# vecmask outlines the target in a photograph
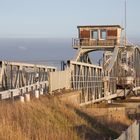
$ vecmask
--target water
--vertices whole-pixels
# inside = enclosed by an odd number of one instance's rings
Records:
[[[50,65],[55,66],[60,64],[62,60],[66,62],[66,61],[71,59],[75,57],[73,56],[76,56],[76,49],[75,51],[72,47],[72,40],[71,38],[67,39],[57,39],[39,38],[0,38],[0,60],[20,61],[21,61],[33,63],[38,63]],[[94,64],[98,64],[99,60],[102,56],[102,52],[93,52],[95,53],[91,53],[92,60]],[[135,42],[136,42],[134,39],[132,40]]]
[[[0,60],[20,61],[24,61],[34,63],[46,63],[47,60],[47,63],[58,63],[62,60],[68,61],[66,60],[72,59],[75,53],[71,46],[71,39],[42,39],[37,38],[31,39],[23,38],[17,39],[13,38],[9,39],[2,39],[1,37],[0,42]]]
[[[71,46],[71,40],[67,39],[0,39],[0,59],[12,60],[16,60],[20,61],[24,60],[28,61],[29,60],[58,60],[69,59],[74,56],[74,51]]]

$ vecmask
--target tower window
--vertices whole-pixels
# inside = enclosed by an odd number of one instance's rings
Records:
[[[100,30],[100,39],[106,40],[107,39],[107,35],[106,30]]]
[[[98,38],[98,30],[92,30],[91,33],[91,38],[97,40]]]

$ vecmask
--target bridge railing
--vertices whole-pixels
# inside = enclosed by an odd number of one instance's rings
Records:
[[[55,67],[50,67],[43,65],[30,64],[26,63],[16,62],[4,61],[0,61],[0,93],[1,99],[3,99],[14,96],[17,96],[26,92],[32,91],[38,88],[45,87],[45,89],[48,85],[49,77],[49,73],[53,71],[57,71]]]
[[[38,65],[25,63],[15,62],[5,61],[1,61],[0,64],[0,89],[1,91],[6,90],[18,88],[33,84],[37,83],[35,82],[37,81],[41,82],[43,81],[47,81],[48,77],[47,75],[50,71],[54,71],[57,69],[54,67],[49,67],[42,65]]]
[[[103,78],[102,67],[91,64],[79,62],[74,61],[70,61],[69,60],[68,65],[71,71],[71,88],[74,90],[82,90],[82,102],[86,102],[98,99],[104,96],[103,85]]]
[[[12,98],[11,99],[15,97],[25,95],[23,94],[31,92],[34,93],[36,89],[37,90],[40,92],[42,91],[42,88],[44,92],[48,92],[49,91],[48,86],[49,88],[49,84],[48,81],[43,81],[45,82],[37,82],[33,84],[29,85],[14,89],[11,89],[3,91],[0,92],[0,100],[8,99]]]
[[[72,45],[73,47],[88,46],[113,46],[120,45],[119,41],[120,43],[120,39],[118,42],[118,39],[113,37],[111,37],[105,40],[98,39],[96,40],[88,38],[73,38],[72,41]]]

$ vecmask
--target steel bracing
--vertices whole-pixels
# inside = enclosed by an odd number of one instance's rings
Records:
[[[82,96],[81,103],[84,104],[92,102],[96,102],[104,100],[110,100],[117,97],[121,96],[125,96],[131,92],[132,92],[136,95],[138,90],[140,89],[140,51],[139,47],[132,44],[128,44],[125,46],[117,46],[107,46],[102,48],[102,46],[86,46],[80,46],[79,48],[79,43],[77,47],[76,45],[74,48],[78,48],[77,54],[73,61],[69,61],[69,66],[72,74],[71,85],[74,90],[82,90]],[[102,66],[93,65],[88,54],[88,53],[93,51],[97,51],[99,50],[103,50],[104,52],[103,58],[103,62]]]
[[[82,90],[81,102],[86,102],[90,101],[94,99],[94,100],[98,99],[102,97],[104,97],[103,86],[103,82],[102,80],[103,76],[102,72],[102,67],[97,66],[90,64],[81,62],[69,61],[69,66],[71,70],[71,88],[74,90]]]
[[[49,75],[48,77],[49,72],[54,71],[57,69],[54,67],[49,67],[41,65],[30,64],[17,62],[4,61],[0,61],[0,91],[1,99],[9,98],[13,96],[16,96],[21,95],[30,91],[41,88],[47,88],[48,86],[48,81]]]

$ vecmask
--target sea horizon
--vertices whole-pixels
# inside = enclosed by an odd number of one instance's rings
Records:
[[[18,38],[10,37],[12,38],[7,38],[3,37],[5,38],[0,38],[0,60],[15,61],[20,61],[31,63],[39,63],[44,64],[48,63],[51,65],[53,65],[57,63],[61,63],[61,61],[65,61],[73,59],[76,55],[76,50],[73,49],[72,44],[72,38],[48,38],[44,37],[38,38],[28,38],[30,37],[24,38]],[[94,54],[92,53],[93,58],[93,62],[94,64],[98,64],[98,60],[102,57],[102,53],[100,52],[94,52]],[[137,43],[135,44],[140,44],[136,38],[133,38],[130,42]]]

